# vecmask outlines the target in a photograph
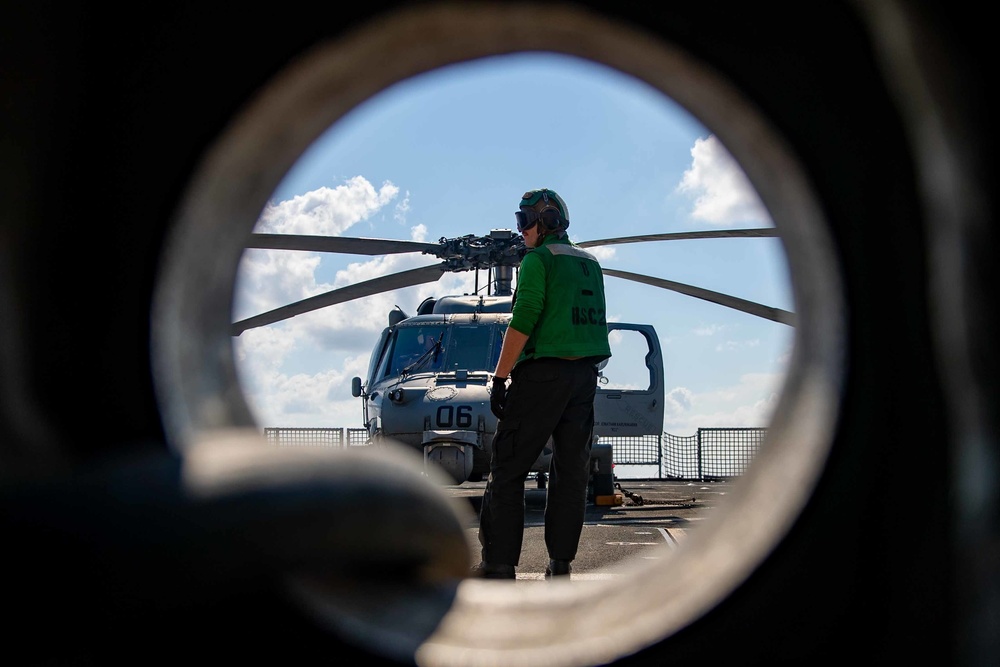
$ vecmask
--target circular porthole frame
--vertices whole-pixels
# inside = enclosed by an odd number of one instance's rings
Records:
[[[775,221],[787,254],[797,317],[794,353],[766,444],[723,508],[668,559],[630,568],[628,576],[609,582],[553,584],[544,598],[519,587],[472,579],[459,582],[451,606],[426,610],[437,621],[429,634],[423,617],[410,642],[397,640],[406,630],[359,619],[343,624],[344,606],[323,604],[321,591],[303,596],[336,630],[350,627],[354,640],[373,651],[428,667],[543,664],[570,667],[609,663],[659,642],[703,615],[738,586],[781,540],[809,497],[829,453],[846,367],[846,320],[840,278],[825,218],[805,172],[779,134],[724,76],[655,36],[577,7],[524,4],[427,5],[384,14],[334,42],[317,45],[276,76],[234,119],[205,156],[177,213],[154,306],[152,351],[157,392],[170,445],[183,456],[239,429],[254,430],[255,424],[239,386],[229,330],[233,283],[246,240],[270,193],[312,141],[360,103],[397,82],[452,64],[522,52],[547,51],[586,59],[641,79],[684,107],[722,141],[742,167]],[[640,618],[629,613],[638,606],[645,610]],[[628,624],[605,621],[629,616]]]

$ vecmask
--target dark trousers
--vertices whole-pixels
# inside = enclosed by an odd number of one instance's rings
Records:
[[[550,558],[571,561],[575,558],[585,517],[597,374],[593,363],[550,358],[524,360],[513,368],[504,414],[494,438],[490,474],[485,490],[480,516],[479,540],[482,546],[482,559],[493,564],[518,565],[520,557],[524,527],[524,486],[527,475],[551,436],[553,441],[544,518],[546,547]]]

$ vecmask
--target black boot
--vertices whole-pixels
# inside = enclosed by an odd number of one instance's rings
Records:
[[[488,563],[487,561],[482,561],[472,568],[471,576],[480,578],[493,579],[516,579],[515,568],[513,565]]]
[[[550,559],[549,564],[546,569],[545,574],[545,579],[550,579],[556,576],[564,576],[569,577],[571,569],[570,561],[566,560]]]

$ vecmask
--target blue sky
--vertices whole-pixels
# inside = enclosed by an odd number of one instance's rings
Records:
[[[614,70],[572,57],[550,54],[518,54],[452,66],[398,84],[354,109],[319,138],[284,178],[257,222],[256,231],[429,241],[514,228],[514,212],[523,191],[543,187],[555,189],[568,204],[573,241],[675,231],[772,226],[772,222],[740,168],[711,131],[661,92]],[[664,431],[686,436],[699,427],[766,426],[780,392],[793,342],[793,328],[700,300],[609,276],[605,280],[610,320],[653,324],[663,346],[666,380]],[[243,390],[260,426],[362,426],[362,400],[350,395],[350,379],[365,374],[372,348],[394,305],[413,315],[422,298],[473,291],[474,273],[447,274],[440,281],[331,307],[244,332],[233,343]],[[688,283],[794,312],[786,258],[779,238],[664,241],[593,248],[605,266]],[[239,267],[234,295],[233,321],[358,281],[438,262],[432,255],[412,254],[375,257],[248,249]],[[614,357],[605,372],[619,387],[644,382],[635,371],[632,340],[613,340]]]

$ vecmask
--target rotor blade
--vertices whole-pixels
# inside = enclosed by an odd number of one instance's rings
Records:
[[[256,233],[251,235],[251,239],[245,246],[249,248],[292,250],[370,255],[394,254],[412,252],[437,252],[440,248],[440,244],[384,239],[281,234],[268,234]]]
[[[791,326],[795,326],[796,317],[794,313],[780,309],[749,301],[736,297],[681,283],[613,269],[603,268],[604,274],[671,290],[679,293],[698,298],[766,319]]]
[[[652,241],[671,240],[720,238],[743,238],[774,237],[778,236],[777,230],[773,228],[750,228],[748,229],[708,230],[631,236],[588,241],[577,243],[579,247],[588,247]]]
[[[438,280],[444,274],[445,268],[442,264],[435,264],[389,275],[358,283],[317,295],[234,323],[231,327],[231,334],[237,336],[246,330],[274,323],[294,316],[355,299],[387,291],[413,286]]]

